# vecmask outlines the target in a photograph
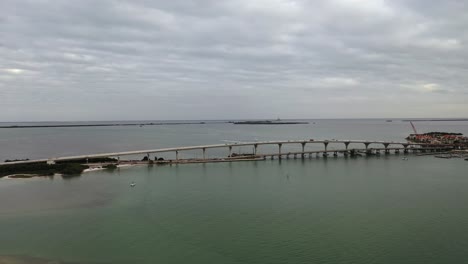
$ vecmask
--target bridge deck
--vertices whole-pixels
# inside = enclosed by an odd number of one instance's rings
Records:
[[[24,161],[19,161],[3,163],[0,163],[0,165],[22,164],[31,163],[53,161],[62,161],[92,158],[114,157],[135,155],[142,154],[148,154],[170,152],[176,152],[194,150],[200,150],[218,148],[229,148],[247,146],[276,145],[283,145],[302,144],[306,145],[327,144],[369,144],[367,145],[375,144],[388,145],[386,146],[396,145],[405,146],[409,148],[419,147],[428,144],[404,142],[384,141],[351,140],[321,140],[317,141],[313,140],[284,140],[280,141],[272,141],[250,142],[245,142],[221,144],[206,145],[182,147],[178,147],[157,149],[139,150],[135,151],[115,152],[95,154],[80,155],[64,157],[54,157],[46,159],[39,159]],[[346,150],[336,150],[330,149],[326,152],[344,151]],[[440,145],[437,147],[447,147],[447,145]],[[326,150],[318,150],[314,152],[323,152]],[[305,151],[305,153],[309,153],[312,151]],[[287,154],[286,152],[281,155]]]

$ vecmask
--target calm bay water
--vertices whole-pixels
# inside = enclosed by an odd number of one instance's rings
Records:
[[[67,180],[58,177],[21,180],[0,179],[0,255],[17,260],[22,258],[26,263],[43,263],[39,259],[77,263],[461,263],[468,261],[468,189],[467,162],[461,159],[443,160],[428,156],[410,156],[408,162],[393,154],[388,156],[352,158],[338,158],[250,162],[125,168],[114,172],[95,172]],[[401,141],[412,130],[407,122],[378,120],[314,120],[315,124],[292,126],[239,126],[220,124],[132,127],[0,129],[0,158],[34,158],[100,152],[220,143],[224,140],[262,140],[314,138],[319,139],[372,139]],[[468,133],[468,122],[419,122],[415,124],[421,132],[442,131]],[[129,188],[130,181],[136,181],[136,187]],[[0,262],[7,261],[6,257],[0,257]]]

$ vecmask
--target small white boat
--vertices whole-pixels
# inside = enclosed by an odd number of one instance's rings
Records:
[[[132,187],[134,187],[136,185],[133,181],[130,185]]]

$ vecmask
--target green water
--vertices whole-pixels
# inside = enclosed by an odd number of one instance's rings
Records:
[[[250,162],[126,168],[116,172],[94,172],[69,180],[56,179],[0,180],[0,255],[24,256],[77,263],[392,263],[468,263],[468,187],[467,162],[461,159],[442,160],[431,157],[410,156],[407,162],[399,156],[391,155],[371,158],[339,158]],[[131,181],[137,182],[133,189],[128,185]]]

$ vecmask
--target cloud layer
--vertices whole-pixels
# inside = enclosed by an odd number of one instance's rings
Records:
[[[2,0],[0,6],[0,121],[37,120],[189,119],[275,118],[410,117],[460,117],[468,115],[468,61],[468,30],[468,5],[462,1],[384,0],[230,0],[166,1],[160,0],[82,1],[48,0]]]

